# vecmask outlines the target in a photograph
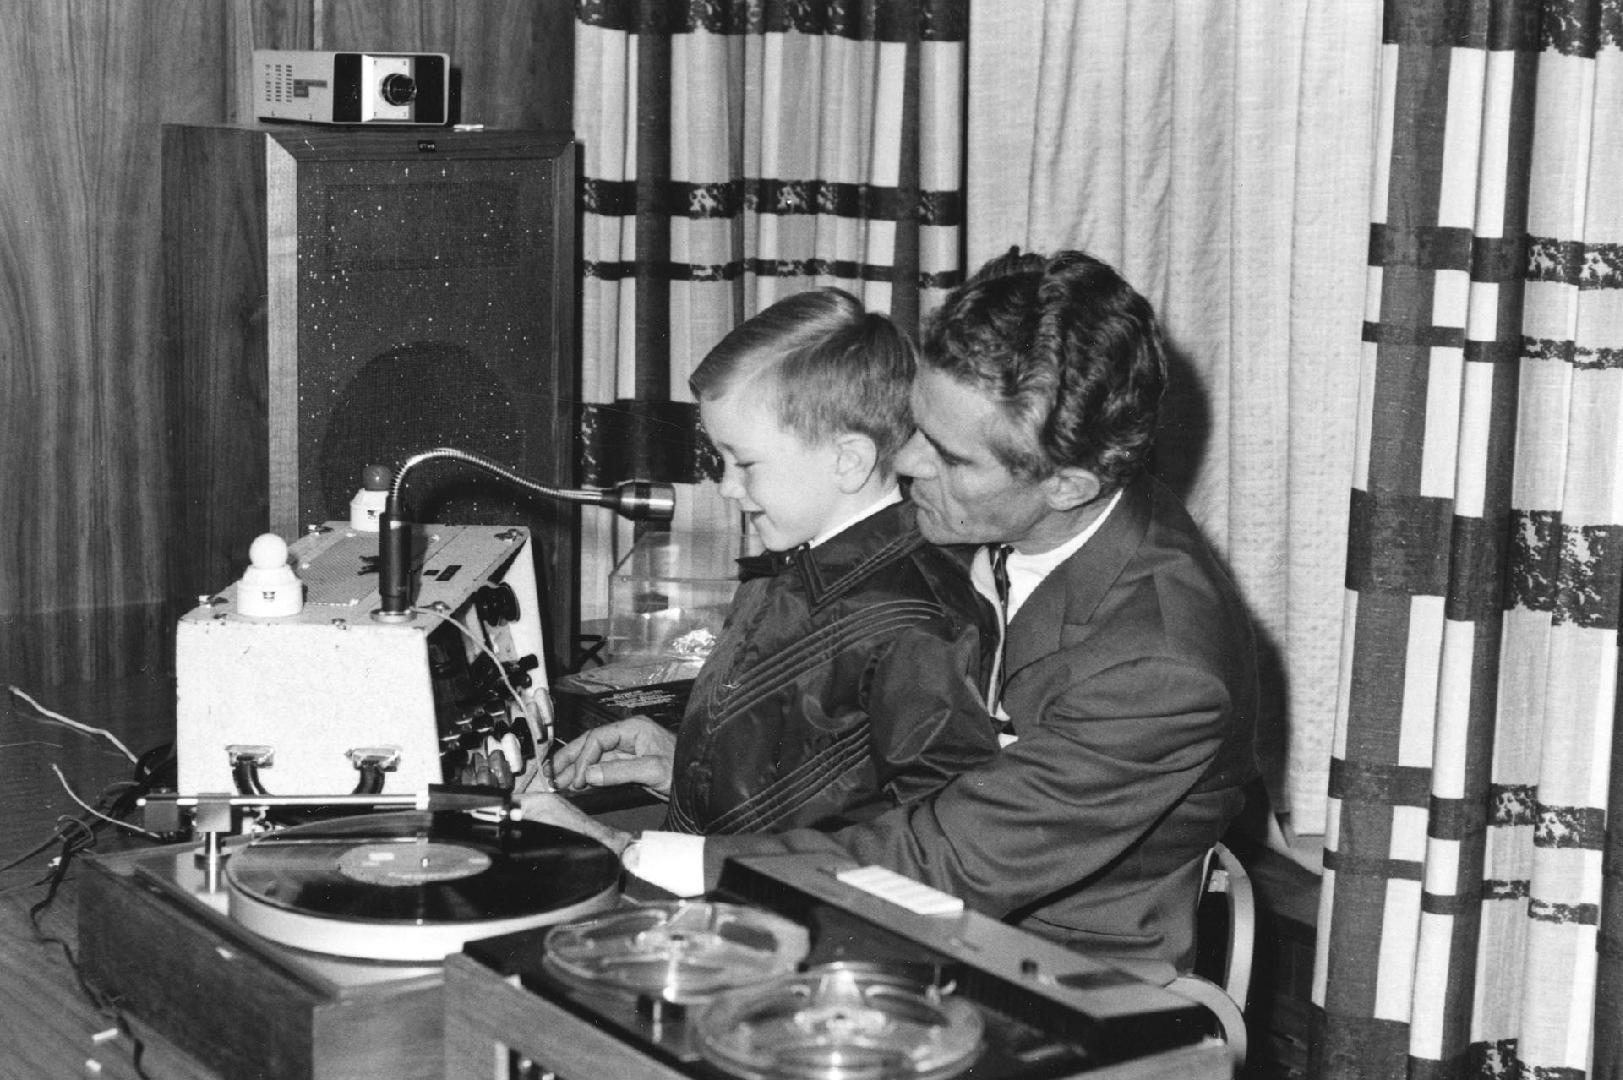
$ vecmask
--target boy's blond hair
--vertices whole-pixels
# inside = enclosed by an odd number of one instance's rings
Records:
[[[823,287],[788,296],[737,326],[710,351],[689,378],[690,388],[699,401],[720,399],[744,387],[774,397],[779,423],[809,443],[821,443],[841,433],[856,432],[874,440],[878,469],[889,475],[896,454],[913,432],[908,394],[917,362],[911,341],[887,316],[866,311],[861,302],[843,289]]]

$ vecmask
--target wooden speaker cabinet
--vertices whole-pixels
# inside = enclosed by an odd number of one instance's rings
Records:
[[[269,530],[292,542],[313,524],[349,518],[348,505],[369,463],[395,467],[420,451],[448,445],[484,454],[545,485],[574,486],[573,403],[579,394],[575,330],[574,144],[567,135],[529,131],[355,130],[289,125],[227,126],[165,125],[163,132],[164,256],[178,506],[171,572],[178,598],[213,593],[240,577],[252,539]],[[402,494],[411,520],[452,524],[523,524],[531,529],[552,661],[567,660],[576,635],[579,531],[571,506],[543,503],[464,466],[435,460],[413,470]]]

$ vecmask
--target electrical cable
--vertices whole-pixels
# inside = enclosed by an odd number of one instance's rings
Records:
[[[94,831],[76,819],[69,819],[70,823],[79,825],[85,838],[81,842],[70,836],[64,839],[63,849],[54,866],[42,883],[48,883],[46,896],[29,907],[28,916],[35,938],[41,945],[53,945],[60,949],[82,993],[97,1011],[112,1018],[117,1028],[132,1043],[131,1062],[138,1076],[144,1080],[152,1080],[144,1067],[145,1044],[134,1032],[125,1013],[118,1007],[110,996],[98,990],[87,981],[73,948],[63,939],[45,930],[39,921],[42,914],[54,901],[74,857],[81,852],[93,848],[95,840]]]
[[[34,937],[40,944],[59,948],[81,992],[98,1013],[111,1017],[120,1033],[131,1041],[131,1063],[139,1077],[151,1080],[143,1065],[145,1045],[133,1031],[125,1014],[110,997],[89,984],[72,948],[65,940],[46,930],[41,921],[44,914],[53,904],[75,858],[96,848],[99,829],[110,823],[134,829],[142,836],[160,839],[157,835],[115,819],[99,808],[106,803],[109,811],[123,804],[133,807],[145,787],[144,781],[122,782],[104,789],[94,807],[88,804],[69,788],[59,768],[52,765],[72,799],[87,811],[90,819],[62,816],[52,836],[2,869],[10,869],[41,853],[54,844],[60,843],[61,849],[44,876],[29,884],[46,887],[46,895],[28,907],[27,915]],[[116,789],[121,793],[108,805],[107,794]]]
[[[268,794],[259,779],[257,763],[246,757],[240,757],[233,763],[232,772],[238,794],[247,796]]]
[[[112,825],[128,830],[135,834],[158,841],[164,839],[160,835],[103,813],[88,804],[74,792],[59,767],[54,762],[51,767],[62,786],[72,800],[94,817]]]
[[[107,729],[94,727],[81,723],[45,707],[18,686],[8,684],[8,689],[13,695],[22,699],[41,715],[49,719],[79,731],[104,737],[116,747],[133,763],[139,759],[128,747]]]
[[[544,752],[538,747],[538,760],[545,761],[550,755],[554,738],[553,726],[549,717],[544,724],[531,712],[531,703],[521,696],[510,680],[506,666],[492,649],[459,620],[432,608],[412,607],[412,613],[432,616],[453,626],[481,652],[491,660],[509,696],[516,706],[521,716],[537,719],[537,724],[542,730]]]
[[[46,929],[41,920],[55,901],[75,858],[96,848],[99,830],[112,824],[142,838],[161,842],[165,837],[122,820],[155,788],[173,785],[175,751],[172,743],[160,744],[137,756],[108,729],[83,724],[48,708],[14,684],[7,686],[11,694],[25,702],[42,717],[75,730],[105,738],[135,765],[133,780],[114,783],[101,790],[93,806],[73,790],[58,764],[50,765],[66,793],[84,812],[83,817],[61,816],[50,836],[0,868],[0,872],[10,871],[60,844],[60,851],[40,878],[1,890],[6,893],[17,887],[45,887],[45,895],[28,907],[27,914],[32,932],[39,944],[59,947],[81,992],[97,1012],[112,1019],[118,1031],[131,1042],[131,1065],[142,1080],[153,1080],[144,1067],[145,1044],[134,1032],[125,1014],[112,999],[89,984],[70,944]]]

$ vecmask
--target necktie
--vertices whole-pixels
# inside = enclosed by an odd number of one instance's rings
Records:
[[[991,564],[993,580],[998,602],[999,634],[998,650],[995,659],[988,694],[988,710],[995,718],[1000,708],[1007,649],[1008,623],[1008,612],[1010,589],[1007,567],[1007,560],[1011,549],[1009,545],[998,545],[991,550]]]

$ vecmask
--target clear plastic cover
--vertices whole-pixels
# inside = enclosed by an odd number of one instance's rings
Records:
[[[938,1080],[966,1070],[978,1058],[985,1024],[977,1008],[962,999],[943,995],[934,987],[874,965],[831,963],[713,999],[697,1020],[700,1049],[707,1060],[733,1075],[752,1080]]]
[[[734,904],[678,901],[637,907],[556,926],[547,934],[543,964],[546,971],[565,983],[589,990],[652,997],[683,1004],[701,1001],[722,990],[753,984],[794,970],[809,952],[809,934],[803,926],[770,912]]]

